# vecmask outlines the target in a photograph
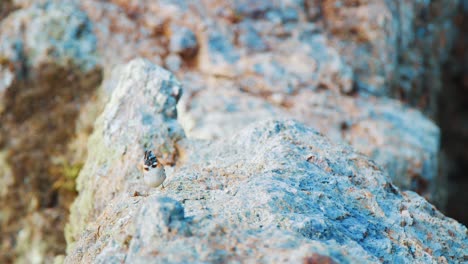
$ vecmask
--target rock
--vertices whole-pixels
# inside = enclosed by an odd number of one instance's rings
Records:
[[[15,7],[14,8],[14,3],[10,0],[5,0],[0,3],[0,20],[1,20],[9,14]]]
[[[198,43],[195,35],[193,31],[188,28],[184,27],[177,27],[172,29],[173,34],[172,34],[169,45],[169,50],[172,52],[177,53],[183,56],[183,57],[190,58],[196,55],[198,48]]]
[[[144,57],[159,65],[163,63],[162,55],[168,52],[167,46],[163,47],[161,43],[168,43],[167,37],[163,34],[164,28],[163,26],[168,17],[177,19],[179,14],[175,4],[170,2],[160,3],[152,7],[143,6],[144,12],[139,10],[140,6],[132,5],[135,10],[125,10],[117,4],[120,4],[127,8],[131,7],[123,2],[103,2],[91,0],[93,1],[79,1],[80,5],[87,13],[95,26],[94,31],[98,39],[97,43],[100,56],[105,64],[106,75],[110,73],[114,67],[123,63],[127,62],[136,57]],[[141,14],[141,20],[137,21],[127,14]],[[156,17],[155,14],[157,10],[163,10]]]
[[[256,52],[260,52],[265,51],[267,50],[267,46],[265,42],[262,38],[258,31],[249,23],[241,23],[239,29],[239,44],[244,47],[246,47],[249,51]]]
[[[169,71],[179,71],[182,65],[182,60],[180,56],[173,54],[171,54],[165,58],[165,64]]]
[[[233,32],[223,32],[214,26],[207,29],[204,33],[201,41],[200,56],[201,61],[200,66],[201,70],[205,72],[230,77],[235,76],[236,72],[233,72],[232,66],[238,61],[240,57],[237,50],[234,46],[233,41]],[[224,27],[223,30],[232,31],[232,29]]]
[[[358,2],[346,2],[308,0],[300,1],[257,1],[245,0],[226,3],[215,1],[196,1],[133,2],[128,4],[123,1],[104,2],[84,1],[83,5],[95,22],[100,25],[97,33],[103,43],[101,48],[107,60],[123,62],[133,57],[143,56],[159,64],[161,55],[168,52],[171,40],[165,39],[167,35],[185,35],[182,25],[190,25],[192,33],[198,36],[199,49],[197,71],[224,77],[246,78],[256,74],[242,62],[256,54],[268,58],[281,56],[287,63],[264,60],[266,64],[280,63],[286,80],[302,79],[296,86],[331,89],[349,93],[355,90],[362,94],[395,97],[420,109],[433,119],[437,113],[437,100],[441,90],[441,65],[446,62],[455,36],[454,24],[458,1],[451,0],[396,3],[383,0]],[[296,39],[319,38],[323,44],[307,48],[298,44]],[[135,19],[129,19],[126,14],[133,14]],[[325,54],[330,58],[316,58]],[[260,77],[271,79],[261,73]]]
[[[401,191],[391,183],[387,175],[373,162],[349,147],[332,143],[321,134],[295,121],[258,121],[232,136],[213,142],[202,142],[186,139],[179,142],[180,159],[169,175],[166,188],[162,190],[150,190],[147,196],[132,197],[126,192],[116,192],[114,196],[99,196],[87,201],[95,204],[105,203],[96,216],[77,237],[77,243],[70,247],[65,263],[104,262],[144,263],[151,262],[259,262],[263,263],[311,261],[321,259],[334,263],[350,262],[359,263],[392,262],[410,263],[463,262],[466,255],[468,239],[466,227],[444,216],[416,193]],[[98,193],[121,184],[112,180],[104,185],[89,180],[83,183],[82,189]],[[104,173],[100,178],[114,179],[115,174]],[[96,153],[91,150],[89,161],[94,162]],[[133,179],[132,173],[127,173],[126,179]],[[118,169],[127,171],[127,165]]]
[[[269,119],[275,116],[285,116],[285,111],[258,97],[238,90],[234,82],[216,80],[210,79],[211,80],[187,78],[182,81],[185,84],[186,92],[182,98],[178,108],[180,115],[179,119],[188,136],[193,138],[213,140],[231,136],[248,124],[261,120]],[[200,89],[191,92],[189,86],[195,86],[199,85]]]
[[[51,0],[43,4],[37,4],[25,9],[20,9],[7,19],[2,22],[2,28],[0,32],[1,44],[0,53],[4,61],[7,57],[12,64],[26,63],[25,68],[50,62],[57,65],[66,66],[72,61],[74,65],[85,71],[88,71],[95,68],[97,63],[96,50],[96,38],[92,31],[92,26],[85,12],[77,12],[78,7],[74,4],[70,3],[55,3]],[[19,66],[16,71],[21,71],[22,70]]]
[[[336,143],[344,141],[373,159],[384,168],[399,187],[417,191],[443,210],[446,192],[444,174],[438,174],[439,129],[418,112],[385,97],[391,96],[420,109],[433,120],[439,111],[437,100],[443,95],[444,108],[439,121],[445,127],[444,143],[451,159],[441,166],[443,171],[456,160],[466,159],[463,142],[463,114],[459,114],[464,96],[450,95],[447,82],[440,73],[456,64],[446,60],[454,38],[453,21],[463,25],[463,4],[453,0],[431,1],[286,1],[121,1],[5,0],[0,3],[0,153],[0,218],[2,233],[0,262],[61,262],[64,247],[63,228],[70,202],[74,199],[75,178],[86,160],[86,144],[96,118],[119,84],[119,75],[129,76],[127,67],[111,72],[114,66],[140,56],[168,68],[181,78],[187,92],[179,109],[179,119],[191,138],[223,139],[233,135],[246,126],[273,117],[294,118],[316,129]],[[102,200],[119,195],[123,189],[126,194],[155,196],[150,189],[140,186],[136,168],[119,171],[115,186],[97,192],[97,208],[79,209],[86,213],[73,216],[78,224],[71,223],[68,229],[69,240],[73,242],[85,223],[93,222],[104,209],[110,216],[121,209],[112,212]],[[345,262],[333,256],[341,254],[337,245],[326,248],[311,246],[301,241],[294,260],[272,251],[285,248],[280,245],[261,244],[273,248],[262,253],[273,256],[268,262]],[[183,133],[175,121],[175,109],[170,102],[167,113],[156,113],[161,122],[175,131],[173,137],[156,133],[154,147],[168,153],[165,162],[183,165],[184,153],[176,147]],[[91,142],[97,152],[111,156],[122,151],[118,142],[109,152],[102,151],[102,139],[96,134]],[[404,209],[401,224],[417,226],[413,212]],[[183,257],[196,260],[197,254],[182,254],[163,260],[184,262]],[[83,196],[77,204],[86,206],[95,193],[88,193],[83,186]],[[98,168],[104,173],[115,173],[97,161],[86,173]],[[94,91],[101,79],[101,63],[107,79],[99,91]],[[214,262],[226,256],[217,251],[207,258]],[[121,176],[128,170],[135,177],[130,184]],[[169,97],[177,101],[183,93],[176,88]],[[188,141],[187,145],[208,148],[205,142]],[[191,226],[191,217],[186,215],[177,220]],[[110,141],[127,142],[118,136],[107,134]],[[121,169],[126,164],[102,159]],[[132,245],[133,261],[141,254]],[[140,199],[121,197],[123,204]],[[134,144],[143,149],[146,139]],[[362,261],[349,255],[349,263]],[[458,206],[452,209],[457,212],[467,211]],[[270,233],[257,236],[269,240]],[[93,183],[100,184],[103,177],[99,176]],[[113,186],[111,181],[104,181],[103,186]],[[125,235],[118,241],[131,242]],[[297,241],[294,235],[283,241]],[[148,104],[137,99],[132,104]],[[151,120],[145,117],[137,125]],[[462,53],[452,56],[462,59]],[[462,83],[462,73],[456,81]],[[256,235],[246,234],[256,241]],[[169,174],[175,169],[168,165]],[[191,235],[184,227],[184,235]],[[48,131],[37,136],[37,131]],[[322,165],[322,160],[311,158]],[[141,150],[128,150],[135,154]]]
[[[277,96],[281,93],[264,98],[237,90],[236,83],[223,80],[212,80],[196,85],[203,88],[192,93],[189,89],[179,105],[181,123],[189,137],[203,139],[218,139],[230,136],[249,124],[274,117],[294,118],[303,122],[318,130],[335,142],[345,142],[372,158],[387,171],[396,185],[404,189],[414,190],[439,206],[443,208],[447,194],[443,188],[444,180],[438,173],[439,131],[438,127],[419,112],[408,108],[394,100],[372,97],[366,99],[341,95],[327,91],[314,91],[302,90],[291,96]],[[183,81],[188,87],[201,80],[187,79]]]
[[[346,96],[337,96],[331,93],[324,92],[315,94],[305,91],[292,98],[295,103],[290,109],[294,117],[315,128],[329,137],[335,142],[344,141],[374,160],[387,171],[396,185],[406,190],[413,190],[438,206],[444,209],[446,194],[444,178],[438,172],[438,157],[440,141],[440,132],[438,127],[430,120],[426,118],[418,111],[409,108],[399,102],[394,100],[371,97],[367,98],[354,98]]]
[[[130,193],[143,192],[148,188],[143,181],[142,169],[138,166],[142,165],[145,149],[152,150],[160,162],[166,166],[175,163],[177,152],[175,143],[184,137],[184,132],[176,120],[177,115],[176,104],[182,92],[180,84],[171,73],[142,59],[135,59],[119,71],[119,81],[111,82],[117,86],[111,89],[112,95],[110,100],[97,120],[89,142],[87,161],[77,180],[77,188],[80,194],[75,201],[71,209],[70,223],[66,230],[66,237],[69,244],[76,240],[88,223],[96,219],[102,212],[112,198]],[[99,191],[87,187],[91,184],[98,186],[103,189]]]
[[[322,17],[332,40],[333,46],[337,48],[345,61],[351,65],[356,75],[356,83],[359,90],[377,95],[387,95],[398,98],[422,110],[433,119],[438,111],[438,99],[442,90],[441,74],[442,66],[446,62],[455,37],[454,17],[457,10],[457,1],[450,0],[422,2],[390,2],[382,0],[355,3],[349,2],[343,2],[337,6],[336,1],[311,1],[311,5],[319,6],[322,11]]]
[[[96,38],[93,33],[91,24],[86,14],[80,10],[76,4],[46,1],[42,4],[31,4],[24,8],[12,12],[0,22],[0,165],[0,227],[2,234],[0,241],[0,263],[51,263],[56,255],[65,253],[65,241],[63,232],[70,204],[75,197],[74,180],[82,164],[81,156],[85,154],[84,146],[90,126],[89,119],[93,119],[92,112],[88,112],[88,118],[80,118],[101,80],[101,70],[96,53]]]

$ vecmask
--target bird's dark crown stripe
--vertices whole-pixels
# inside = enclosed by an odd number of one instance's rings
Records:
[[[156,157],[150,149],[149,151],[145,151],[144,164],[144,165],[148,167],[151,166],[154,168],[157,166],[158,162]]]

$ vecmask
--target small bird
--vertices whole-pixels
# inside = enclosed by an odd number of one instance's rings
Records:
[[[159,163],[156,157],[153,153],[152,151],[145,151],[144,160],[144,173],[143,177],[146,184],[152,187],[157,187],[161,185],[164,181],[166,178],[165,170],[162,164]],[[164,188],[164,184],[162,187]]]

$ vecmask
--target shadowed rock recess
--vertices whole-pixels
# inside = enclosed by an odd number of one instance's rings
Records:
[[[432,205],[414,192],[400,190],[392,184],[389,177],[371,160],[347,146],[333,143],[318,132],[297,121],[287,120],[274,120],[257,122],[237,132],[233,136],[213,141],[201,141],[185,137],[176,121],[175,105],[181,92],[180,85],[170,73],[144,60],[134,60],[120,70],[120,77],[113,90],[111,98],[96,123],[96,129],[90,139],[88,159],[78,179],[80,193],[73,207],[70,227],[67,231],[68,245],[66,263],[197,263],[250,262],[273,263],[281,262],[310,263],[320,260],[325,263],[460,263],[467,259],[467,228],[442,214]],[[166,166],[168,177],[164,189],[146,187],[138,168],[144,146],[153,149],[169,163],[176,164]]]

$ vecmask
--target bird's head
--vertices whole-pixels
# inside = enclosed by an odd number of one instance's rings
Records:
[[[158,165],[158,161],[156,157],[151,150],[147,150],[145,151],[144,160],[144,169],[145,171],[149,171],[150,168],[156,168]]]

